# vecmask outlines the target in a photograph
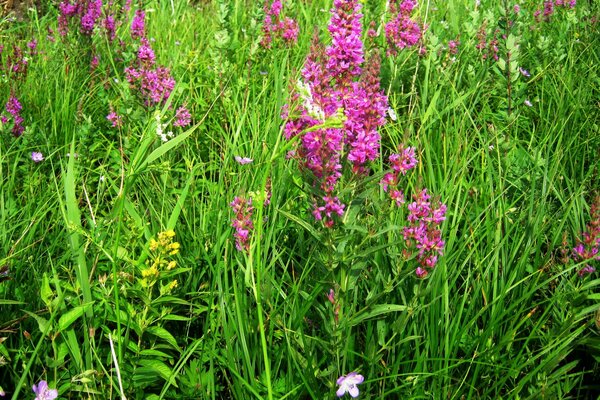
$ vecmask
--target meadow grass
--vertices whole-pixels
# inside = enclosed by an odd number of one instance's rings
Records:
[[[389,10],[383,2],[361,2],[365,29],[372,20],[379,35],[364,39],[366,50],[381,49],[381,86],[398,118],[385,117],[379,157],[369,163],[369,173],[358,177],[344,169],[338,188],[347,208],[329,229],[311,215],[317,193],[306,167],[288,153],[302,145],[300,139],[285,140],[282,108],[291,102],[315,32],[327,46],[331,1],[288,1],[283,10],[299,24],[298,42],[291,46],[275,40],[269,50],[260,46],[264,13],[262,1],[146,1],[146,32],[159,65],[168,66],[176,84],[167,100],[148,105],[126,80],[125,67],[133,64],[139,44],[129,36],[133,9],[124,18],[114,43],[98,31],[89,38],[73,29],[63,38],[57,31],[58,2],[47,2],[44,15],[31,8],[21,21],[5,16],[0,21],[2,105],[14,94],[22,103],[25,131],[19,138],[11,135],[12,119],[0,125],[0,387],[12,399],[33,398],[31,386],[43,380],[63,398],[113,398],[274,399],[335,398],[337,378],[355,371],[363,376],[360,398],[459,399],[592,399],[600,395],[600,303],[598,273],[578,274],[585,265],[598,266],[598,259],[580,260],[572,250],[590,228],[600,188],[600,41],[597,2],[580,1],[574,9],[557,5],[551,18],[536,22],[534,13],[544,2],[521,1],[519,14],[507,2],[421,1],[412,16],[428,26],[420,43],[388,56],[383,28]],[[416,277],[417,255],[407,253],[402,231],[409,211],[395,206],[379,183],[389,169],[388,157],[403,144],[417,148],[419,162],[403,181],[407,197],[423,187],[448,207],[442,227],[443,255],[425,278]],[[237,250],[231,203],[237,198],[252,199],[252,229],[245,248]],[[10,73],[12,49],[36,38],[37,53],[28,55],[27,74]],[[499,41],[498,62],[478,47],[481,29]],[[191,125],[174,127],[175,110],[184,105],[192,112]],[[113,127],[106,117],[114,109],[123,119],[122,127]],[[156,134],[163,124],[175,137],[163,142]],[[31,152],[42,152],[44,161],[33,162]],[[451,40],[459,42],[456,55],[448,49]],[[249,164],[238,163],[235,156],[253,159]],[[89,67],[94,55],[99,57],[98,67]],[[333,117],[324,123],[341,126]]]

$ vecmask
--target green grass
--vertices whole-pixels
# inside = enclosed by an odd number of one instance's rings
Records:
[[[359,179],[345,172],[339,192],[347,208],[332,230],[312,218],[312,189],[295,160],[285,156],[298,143],[284,140],[281,112],[302,69],[316,26],[326,44],[331,1],[289,2],[283,9],[299,21],[299,43],[289,48],[277,43],[269,51],[259,46],[263,14],[261,1],[147,2],[146,25],[158,63],[169,67],[177,83],[166,105],[147,107],[128,86],[124,71],[136,54],[127,23],[117,30],[123,49],[97,34],[90,39],[73,32],[64,39],[57,33],[57,7],[48,1],[46,16],[30,10],[25,21],[0,20],[3,69],[13,44],[21,46],[36,37],[39,54],[30,57],[27,76],[19,81],[0,73],[0,103],[14,93],[22,103],[26,132],[14,139],[10,124],[0,125],[0,266],[8,266],[10,279],[0,278],[0,388],[13,398],[33,398],[31,386],[44,379],[64,398],[334,399],[337,377],[356,371],[365,376],[360,398],[459,399],[591,399],[600,395],[599,273],[580,278],[576,272],[585,264],[563,259],[563,239],[569,253],[589,221],[594,197],[600,189],[600,73],[600,34],[592,19],[600,10],[597,3],[580,1],[574,11],[558,8],[550,22],[534,23],[535,2],[524,2],[510,32],[502,20],[503,10],[496,2],[482,0],[476,11],[472,2],[421,2],[414,15],[428,24],[425,56],[410,47],[393,58],[382,52],[381,85],[398,117],[381,128],[381,157],[370,165],[372,173]],[[404,181],[407,194],[424,187],[449,207],[443,227],[444,256],[425,280],[415,277],[416,258],[403,256],[407,210],[393,206],[378,183],[388,167],[387,157],[403,143],[418,148],[419,165]],[[236,251],[230,204],[236,196],[254,198],[254,228],[248,252]],[[484,22],[489,35],[507,33],[517,40],[506,66],[480,56],[477,33]],[[184,104],[192,111],[192,126],[172,129],[177,136],[164,144],[156,135],[157,117],[170,124],[176,108]],[[181,247],[177,255],[150,244],[169,229]],[[365,23],[384,19],[384,3],[364,1]],[[125,118],[123,128],[112,128],[105,118],[112,108]],[[447,54],[446,42],[459,39],[459,53]],[[326,294],[332,289],[336,292],[337,319]],[[381,32],[367,47],[383,47],[386,39]],[[100,56],[100,67],[90,72],[92,53]],[[41,151],[46,160],[34,164],[30,152]],[[235,155],[254,159],[248,166],[236,163]],[[506,43],[500,39],[500,58],[506,60]],[[521,76],[516,67],[528,69],[532,77]],[[154,263],[160,267],[156,276],[148,272]],[[52,27],[56,41],[45,38]],[[261,204],[270,191],[270,205]]]

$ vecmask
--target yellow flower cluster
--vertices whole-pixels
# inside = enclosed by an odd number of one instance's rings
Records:
[[[174,241],[175,233],[172,229],[158,233],[157,239],[151,239],[149,244],[150,256],[153,260],[152,265],[142,270],[142,276],[144,279],[152,282],[158,279],[160,274],[160,270],[165,269],[168,271],[172,270],[177,267],[177,262],[174,260],[169,260],[169,257],[178,254],[181,246],[178,242]],[[173,289],[178,284],[174,280],[171,284]]]

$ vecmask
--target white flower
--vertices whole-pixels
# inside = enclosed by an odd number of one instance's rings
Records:
[[[397,115],[395,111],[395,110],[390,107],[387,111],[389,116],[392,121],[396,121],[397,119]]]
[[[359,396],[359,390],[357,385],[363,383],[364,379],[362,375],[352,372],[345,376],[339,377],[336,383],[340,386],[336,393],[337,397],[342,397],[347,391],[351,397],[355,398]]]

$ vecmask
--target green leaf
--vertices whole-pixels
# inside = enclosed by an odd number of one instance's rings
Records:
[[[135,374],[145,375],[150,373],[154,373],[154,380],[155,382],[157,373],[161,377],[166,381],[170,381],[173,386],[177,387],[175,380],[171,378],[172,374],[172,370],[164,362],[154,359],[143,359],[138,362],[143,366],[137,370]]]
[[[354,326],[359,324],[367,320],[383,315],[390,313],[406,311],[408,307],[403,305],[387,304],[380,304],[369,308],[368,310],[362,311],[358,313],[354,316],[350,318],[348,322],[349,326]]]
[[[51,290],[48,277],[46,273],[44,273],[42,278],[42,282],[40,290],[40,296],[46,307],[50,308],[51,306],[51,299],[53,296],[53,291]]]
[[[94,302],[90,302],[76,307],[62,315],[59,319],[58,324],[58,328],[59,332],[65,331],[65,330],[85,313]]]
[[[40,332],[47,335],[51,332],[52,328],[50,324],[49,325],[49,321],[32,312],[25,310],[23,311],[32,317],[37,321]]]
[[[173,335],[168,331],[164,328],[156,326],[152,327],[153,326],[146,328],[146,332],[159,338],[165,341],[175,348],[176,349],[181,352],[181,350],[177,344],[177,342]]]

